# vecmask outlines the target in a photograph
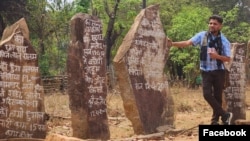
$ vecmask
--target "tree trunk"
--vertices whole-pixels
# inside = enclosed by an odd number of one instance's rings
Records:
[[[144,8],[142,9],[146,8],[146,0],[141,1],[143,2],[142,8]]]

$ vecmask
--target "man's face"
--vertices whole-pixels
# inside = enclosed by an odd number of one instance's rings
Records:
[[[210,19],[209,24],[209,31],[212,33],[217,33],[220,29],[221,31],[222,24],[218,22],[218,21],[214,19]]]

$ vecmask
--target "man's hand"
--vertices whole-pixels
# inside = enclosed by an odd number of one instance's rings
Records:
[[[167,47],[170,47],[168,48],[172,47],[172,40],[170,38],[166,37],[167,43]]]
[[[214,50],[210,52],[209,51],[210,58],[215,59],[219,59],[220,55]]]

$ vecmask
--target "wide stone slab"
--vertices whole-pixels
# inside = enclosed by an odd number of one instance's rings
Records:
[[[134,23],[125,37],[113,61],[118,79],[119,87],[120,88],[126,115],[131,122],[132,122],[133,128],[136,134],[145,134],[157,132],[155,128],[168,124],[173,124],[173,101],[171,96],[170,96],[167,78],[163,71],[168,57],[169,49],[167,46],[166,36],[163,30],[163,26],[160,19],[159,12],[159,5],[152,5],[141,11],[134,20]]]
[[[43,88],[41,84],[41,77],[39,72],[38,61],[38,57],[36,53],[29,40],[29,31],[25,19],[22,18],[11,26],[6,28],[3,34],[2,39],[0,43],[0,76],[0,139],[17,138],[45,138],[46,132],[45,116],[44,101],[44,93]]]

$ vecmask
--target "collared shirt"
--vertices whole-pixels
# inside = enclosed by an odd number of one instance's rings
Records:
[[[221,69],[221,68],[218,68],[216,59],[211,59],[209,54],[207,54],[207,57],[206,61],[204,61],[200,60],[200,70],[205,71],[210,71],[217,70]],[[230,57],[231,55],[231,48],[230,43],[226,37],[222,34],[221,33],[222,49],[222,55],[225,56]],[[196,35],[191,38],[191,40],[194,46],[195,46],[199,45],[200,47],[201,48],[204,37],[207,31],[203,31],[196,34]],[[224,70],[224,66],[222,64],[222,70],[223,68]],[[216,36],[212,36],[213,40],[215,37]]]

